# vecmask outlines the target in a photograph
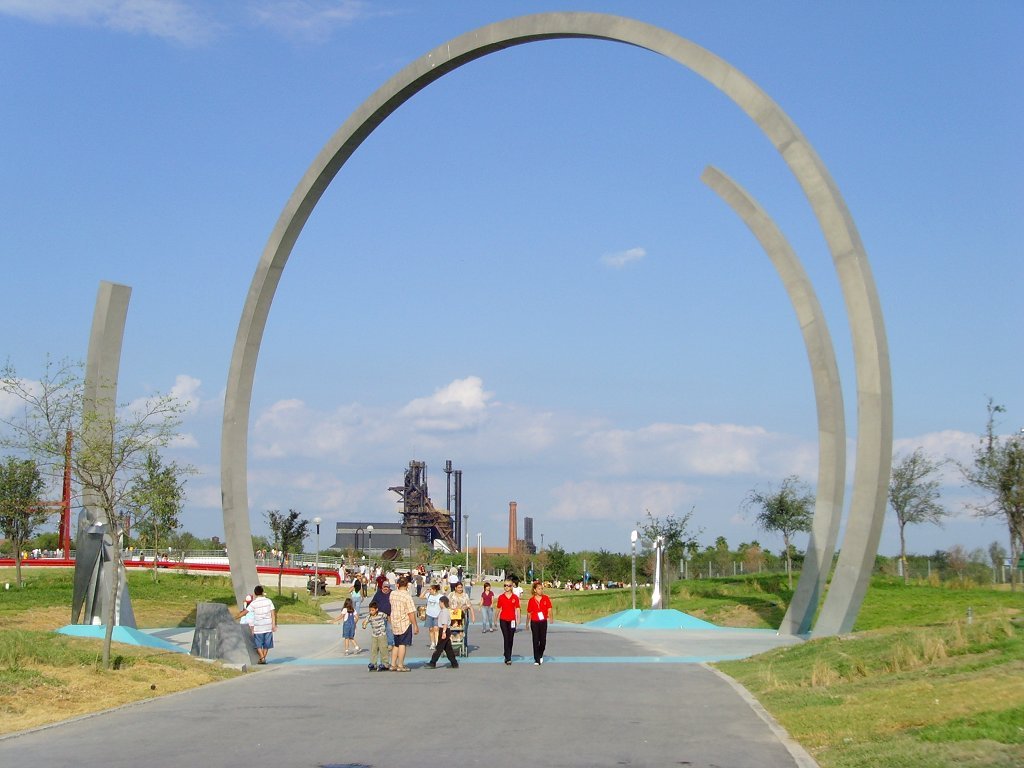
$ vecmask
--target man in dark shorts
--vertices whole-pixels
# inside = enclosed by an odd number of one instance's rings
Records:
[[[405,666],[405,658],[407,649],[412,643],[413,634],[418,634],[419,629],[416,617],[416,609],[414,601],[408,590],[408,579],[404,576],[399,578],[397,583],[398,587],[391,596],[391,617],[390,622],[394,635],[394,645],[391,656],[391,670],[402,672],[409,671],[409,667]]]

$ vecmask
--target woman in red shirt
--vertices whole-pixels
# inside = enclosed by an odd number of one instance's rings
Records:
[[[497,600],[497,604],[499,623],[504,642],[504,661],[505,665],[511,665],[512,649],[516,626],[520,617],[520,600],[512,591],[513,583],[506,581],[504,585],[504,590]]]
[[[535,665],[543,664],[548,624],[553,610],[550,598],[543,593],[543,583],[534,581],[532,588],[532,595],[528,603],[527,616],[532,635]]]

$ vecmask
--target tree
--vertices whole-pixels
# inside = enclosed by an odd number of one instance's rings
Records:
[[[900,562],[905,584],[909,582],[909,572],[906,556],[905,527],[910,524],[931,523],[942,526],[942,520],[949,512],[936,502],[939,497],[939,479],[928,479],[939,470],[942,464],[929,458],[921,448],[917,448],[913,453],[897,459],[893,464],[889,487],[889,503],[897,517],[900,543]]]
[[[763,569],[765,562],[765,554],[761,548],[759,542],[753,541],[748,544],[744,543],[740,544],[738,551],[742,559],[745,573],[758,573]]]
[[[652,515],[649,510],[645,510],[647,517],[646,522],[637,521],[636,526],[643,540],[653,545],[661,538],[663,545],[663,579],[660,585],[661,597],[661,605],[667,607],[666,595],[670,595],[669,575],[673,572],[664,565],[670,562],[681,562],[688,545],[694,542],[703,529],[694,534],[689,533],[689,523],[696,509],[692,509],[681,517],[670,513],[664,519]],[[649,569],[653,577],[656,565],[652,563]]]
[[[155,551],[180,527],[179,517],[184,501],[184,475],[190,469],[180,467],[175,461],[165,466],[157,450],[150,450],[147,454],[141,471],[133,477],[128,495],[127,502],[133,528],[144,547],[151,548]],[[154,555],[152,574],[153,580],[157,582],[157,559]]]
[[[955,543],[947,552],[946,563],[948,567],[956,573],[961,583],[964,581],[964,576],[970,561],[969,555],[964,546]]]
[[[985,492],[989,497],[985,503],[970,506],[980,515],[990,517],[1001,517],[1005,519],[1009,531],[1011,563],[1015,566],[1024,548],[1024,433],[1003,438],[995,434],[995,416],[1006,409],[989,398],[987,405],[988,416],[985,433],[975,451],[972,465],[961,465],[961,470],[967,482]],[[1019,569],[1013,568],[1011,578],[1011,588],[1016,590],[1021,577]]]
[[[43,524],[52,513],[39,506],[40,495],[43,489],[43,481],[35,462],[30,459],[17,459],[13,457],[7,457],[3,464],[0,464],[0,530],[13,546],[16,572],[15,579],[18,588],[23,587],[21,568],[23,546],[34,534],[37,527]]]
[[[283,570],[287,555],[297,547],[301,548],[302,543],[307,535],[307,531],[310,521],[301,519],[298,511],[291,509],[286,515],[277,510],[267,510],[266,515],[269,526],[274,536],[276,547],[279,551],[280,563],[278,585],[278,594],[281,594]]]
[[[63,467],[67,431],[71,429],[76,436],[72,451],[71,468],[81,493],[90,500],[90,506],[98,511],[109,532],[112,560],[119,573],[111,581],[103,649],[103,667],[109,670],[113,629],[118,609],[122,563],[121,539],[123,532],[120,510],[127,505],[131,480],[143,468],[146,455],[152,450],[167,446],[176,435],[184,405],[173,396],[158,394],[115,409],[109,401],[86,404],[81,365],[66,360],[55,364],[47,357],[42,377],[37,383],[21,379],[11,364],[6,364],[0,372],[0,390],[22,403],[22,412],[14,417],[0,420],[10,431],[0,443],[17,448],[32,457],[55,478]]]
[[[696,537],[703,533],[703,528],[691,534],[689,530],[690,521],[696,512],[692,509],[681,517],[670,513],[663,519],[652,515],[650,511],[645,510],[647,517],[646,522],[637,522],[636,527],[644,541],[654,543],[660,536],[664,541],[664,555],[666,560],[678,562],[682,559],[686,546],[691,543],[695,543]]]
[[[547,561],[546,568],[547,573],[553,581],[558,581],[566,579],[571,573],[571,566],[570,557],[557,541],[546,548]]]
[[[993,582],[999,581],[1003,580],[1004,567],[1007,556],[1007,552],[1004,546],[998,541],[992,541],[988,548],[988,554],[993,570]]]
[[[814,494],[794,475],[784,479],[777,491],[770,489],[765,492],[750,490],[744,504],[745,509],[760,508],[755,518],[756,524],[765,531],[782,534],[786,555],[786,563],[789,586],[792,590],[792,538],[796,533],[810,531],[813,519]]]

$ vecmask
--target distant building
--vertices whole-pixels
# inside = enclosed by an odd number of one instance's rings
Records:
[[[536,554],[537,549],[534,543],[533,534],[533,517],[524,517],[524,539],[522,540],[521,551],[527,554]]]
[[[336,523],[336,539],[331,548],[344,551],[351,550],[361,551],[370,554],[377,554],[389,549],[398,549],[408,553],[422,545],[422,541],[402,532],[402,522],[360,522],[347,521]],[[373,527],[372,534],[367,530],[369,525]]]

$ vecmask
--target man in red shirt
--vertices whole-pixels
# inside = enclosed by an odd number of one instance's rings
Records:
[[[550,598],[543,593],[543,583],[534,581],[532,588],[532,595],[528,603],[528,610],[527,614],[532,636],[535,665],[543,665],[548,623],[552,617],[553,608]]]
[[[520,600],[512,591],[513,583],[505,580],[503,593],[497,598],[497,606],[499,617],[499,623],[504,642],[504,661],[505,665],[511,665],[512,647],[517,624],[520,618]]]

